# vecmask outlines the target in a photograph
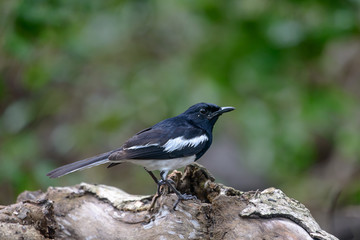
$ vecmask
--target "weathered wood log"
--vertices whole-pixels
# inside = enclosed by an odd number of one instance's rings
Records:
[[[17,203],[0,207],[0,239],[147,239],[295,239],[309,239],[332,240],[337,238],[320,229],[308,210],[299,202],[286,196],[282,191],[272,188],[263,191],[243,192],[215,183],[213,178],[209,172],[198,164],[193,164],[185,167],[184,174],[175,170],[170,176],[174,181],[180,191],[197,196],[198,200],[190,200],[182,202],[178,205],[175,212],[172,208],[177,196],[166,191],[154,201],[152,196],[137,196],[128,194],[117,188],[101,185],[95,185],[84,183],[70,187],[51,187],[46,191],[25,192],[19,195]]]

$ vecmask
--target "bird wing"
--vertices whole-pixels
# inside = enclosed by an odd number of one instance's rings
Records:
[[[132,137],[123,145],[121,150],[113,153],[109,156],[109,160],[113,161],[127,159],[168,159],[191,156],[196,154],[202,150],[208,143],[209,139],[203,130],[199,128],[184,126],[178,126],[173,128],[159,128],[157,127],[145,129]]]

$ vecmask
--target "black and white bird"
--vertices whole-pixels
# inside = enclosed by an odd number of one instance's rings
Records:
[[[177,116],[162,121],[149,128],[142,130],[126,141],[120,148],[104,153],[57,168],[47,174],[51,178],[56,178],[80,170],[107,163],[112,167],[121,163],[128,162],[140,165],[144,167],[154,180],[158,186],[158,194],[160,185],[167,185],[178,195],[178,200],[175,205],[174,209],[180,200],[194,199],[196,197],[186,194],[182,194],[172,185],[172,181],[167,179],[168,171],[183,167],[199,159],[209,148],[212,142],[212,132],[214,125],[221,114],[236,109],[232,107],[220,107],[216,105],[207,103],[199,103],[192,106],[183,113]],[[160,179],[159,181],[151,171],[160,170]]]

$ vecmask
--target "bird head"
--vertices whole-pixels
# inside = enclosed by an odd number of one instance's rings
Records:
[[[221,115],[226,112],[229,112],[235,109],[234,107],[220,107],[214,104],[206,103],[199,103],[192,106],[182,114],[186,116],[186,117],[197,125],[205,129],[210,128],[211,131],[213,127],[220,115]]]

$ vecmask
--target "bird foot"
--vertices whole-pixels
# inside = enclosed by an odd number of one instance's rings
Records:
[[[192,195],[186,194],[181,194],[176,196],[178,196],[178,198],[173,207],[173,210],[176,211],[176,208],[179,202],[183,200],[197,200],[197,197]]]
[[[175,186],[175,182],[171,179],[168,179],[164,180],[160,179],[157,183],[158,186],[157,190],[157,194],[160,195],[161,195],[160,188],[162,185],[168,185],[168,187],[170,183],[171,184]]]
[[[160,189],[162,185],[166,185],[176,194],[178,198],[173,207],[173,210],[176,211],[176,208],[180,201],[185,200],[195,200],[198,198],[195,196],[187,194],[183,194],[178,191],[175,186],[176,185],[174,181],[171,179],[161,179],[156,183],[158,184],[157,195],[158,196],[162,195]]]
[[[167,185],[167,182],[164,180],[159,180],[157,183],[158,187],[157,188],[157,195],[160,196],[162,194],[160,188],[161,190],[161,186],[166,185]]]
[[[164,180],[160,179],[157,184],[160,186],[163,185],[165,185],[169,183],[175,185],[175,183],[172,179],[168,179]]]

